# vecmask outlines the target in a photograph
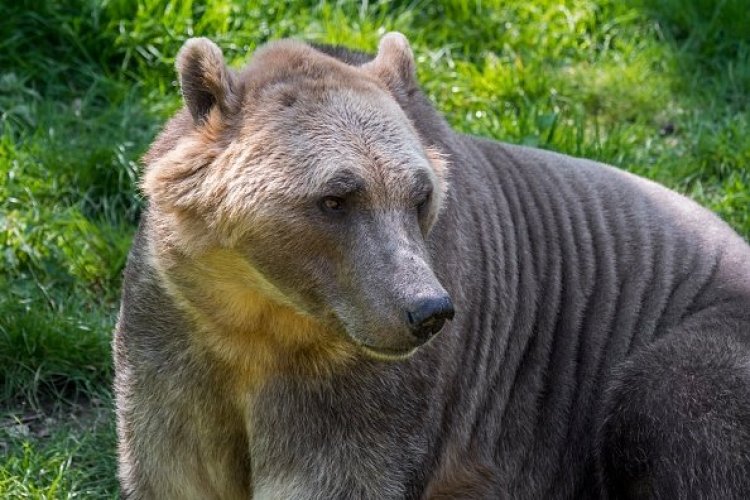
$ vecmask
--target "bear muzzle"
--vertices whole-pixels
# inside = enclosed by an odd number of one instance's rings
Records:
[[[395,326],[384,330],[387,334],[376,337],[370,336],[364,341],[358,342],[367,353],[375,358],[387,360],[399,360],[408,358],[412,355],[422,346],[433,338],[444,327],[446,320],[451,320],[455,313],[453,302],[445,291],[441,290],[429,295],[419,295],[412,300],[402,310],[401,328]]]

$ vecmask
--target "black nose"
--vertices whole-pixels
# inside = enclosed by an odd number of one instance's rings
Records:
[[[445,295],[444,296],[425,298],[418,300],[411,309],[407,311],[407,317],[408,323],[413,335],[424,342],[441,329],[446,319],[452,319],[454,315],[454,308],[451,300],[449,296]]]

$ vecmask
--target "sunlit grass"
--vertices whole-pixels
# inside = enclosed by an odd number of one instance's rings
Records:
[[[747,238],[750,234],[750,43],[745,0],[566,0],[342,1],[183,2],[159,0],[74,0],[67,2],[5,2],[0,29],[0,290],[0,371],[3,423],[0,429],[0,498],[60,498],[113,496],[114,451],[111,412],[104,412],[106,424],[77,423],[66,417],[71,406],[110,406],[110,334],[116,314],[121,272],[142,203],[136,191],[139,158],[163,122],[181,104],[173,67],[176,51],[189,36],[211,36],[223,49],[229,61],[239,66],[257,46],[273,38],[292,37],[374,51],[380,36],[388,30],[402,30],[412,42],[423,88],[457,130],[597,159],[645,175],[689,195],[719,213]],[[30,413],[52,417],[48,433],[14,434],[15,422]]]

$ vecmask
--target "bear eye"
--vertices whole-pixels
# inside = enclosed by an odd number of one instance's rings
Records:
[[[432,193],[430,192],[429,192],[425,194],[423,199],[417,204],[417,210],[419,215],[422,215],[425,211],[430,201]]]
[[[331,196],[327,196],[320,199],[319,205],[322,211],[328,213],[341,213],[344,209],[344,199],[339,197]]]

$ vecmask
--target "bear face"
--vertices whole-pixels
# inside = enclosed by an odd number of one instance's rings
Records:
[[[433,273],[424,241],[439,215],[447,186],[445,161],[438,152],[424,143],[396,101],[416,86],[411,51],[401,34],[384,36],[376,59],[360,67],[349,66],[302,43],[283,41],[257,51],[251,63],[239,74],[228,68],[218,47],[206,39],[189,40],[176,59],[187,110],[171,121],[144,159],[147,166],[142,188],[149,200],[149,214],[158,237],[151,253],[171,292],[215,338],[210,347],[239,356],[262,343],[284,350],[319,349],[326,344],[338,353],[354,346],[372,356],[391,359],[406,356],[436,333],[453,312],[452,301]]]

